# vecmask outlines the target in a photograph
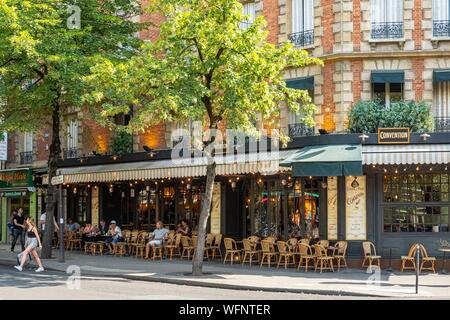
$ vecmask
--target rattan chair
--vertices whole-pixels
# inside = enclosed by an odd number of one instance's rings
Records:
[[[165,245],[165,249],[170,260],[172,260],[174,253],[181,257],[180,247],[182,235],[181,233],[177,233],[175,236],[174,241],[173,243]]]
[[[243,245],[244,249],[243,254],[242,265],[244,265],[247,261],[251,267],[253,261],[255,261],[259,263],[261,256],[261,251],[259,250],[255,250],[255,248],[253,244],[250,240],[251,239],[243,239]],[[252,260],[254,256],[256,256],[256,260]]]
[[[333,258],[335,261],[337,265],[338,269],[339,272],[340,270],[341,265],[347,269],[348,268],[346,260],[346,255],[348,246],[348,242],[346,241],[337,241],[335,245],[333,251]]]
[[[411,245],[406,256],[401,256],[401,266],[400,271],[402,272],[405,270],[416,270],[416,260],[415,258],[418,244],[416,243]]]
[[[372,262],[377,262],[377,265],[380,269],[380,262],[381,256],[376,255],[376,249],[373,243],[369,241],[366,241],[362,243],[362,244],[364,255],[364,259],[362,264],[362,268],[366,267],[371,268],[372,266]],[[368,262],[368,265],[366,265],[366,262]]]
[[[261,242],[262,256],[260,267],[262,267],[265,263],[270,268],[272,260],[276,260],[273,262],[276,263],[278,253],[275,252],[273,243],[269,240],[262,240]]]
[[[220,256],[220,260],[222,260],[221,243],[222,245],[222,234],[216,234],[214,238],[214,240],[213,244],[210,248],[212,259],[214,259],[216,255],[216,252],[218,252]]]
[[[303,267],[304,267],[306,272],[308,271],[309,263],[312,260],[314,264],[314,257],[312,253],[311,247],[307,244],[300,242],[298,244],[298,250],[300,257],[300,258],[297,270],[299,270]]]
[[[422,272],[422,270],[426,270],[433,271],[433,273],[436,273],[435,268],[436,259],[437,258],[428,256],[428,254],[426,248],[425,249],[424,245],[420,244],[420,248],[422,256],[422,262],[420,268],[420,272]],[[431,265],[428,267],[423,266],[427,263],[428,263]]]
[[[315,244],[314,247],[315,253],[314,258],[315,256],[315,271],[317,271],[320,264],[320,272],[321,274],[323,270],[329,270],[334,272],[333,261],[333,257],[328,256],[327,253],[327,249],[322,246],[318,244]]]
[[[277,242],[278,254],[278,258],[277,269],[278,269],[281,262],[283,259],[285,268],[286,270],[288,265],[295,265],[295,257],[293,253],[291,252],[287,243],[283,241],[279,241]]]
[[[182,260],[185,256],[189,260],[194,252],[194,247],[192,244],[191,238],[190,238],[186,236],[182,236],[181,238],[182,252],[181,258]]]
[[[224,238],[224,243],[226,252],[225,253],[225,257],[223,263],[224,264],[226,263],[228,256],[231,263],[232,265],[236,256],[238,261],[242,260],[241,259],[241,251],[237,247],[236,241],[234,239],[230,238]]]
[[[321,240],[316,243],[318,244],[324,248],[327,249],[329,248],[329,240]]]

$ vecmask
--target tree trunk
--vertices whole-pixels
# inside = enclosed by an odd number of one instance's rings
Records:
[[[56,212],[57,188],[51,184],[51,179],[56,176],[57,168],[57,163],[60,158],[61,149],[60,136],[60,105],[58,100],[53,103],[52,118],[52,140],[49,150],[50,148],[48,163],[48,184],[47,193],[46,212],[45,233],[44,231],[43,245],[41,257],[45,259],[51,258],[52,248],[52,241],[54,233],[54,216]],[[64,230],[60,230],[61,233]]]
[[[213,193],[214,182],[216,175],[216,163],[213,161],[207,165],[206,181],[206,185],[205,192],[202,198],[202,206],[198,226],[198,232],[197,249],[193,257],[192,272],[193,276],[198,276],[202,275],[203,271],[203,263],[206,233],[207,224],[210,213]]]

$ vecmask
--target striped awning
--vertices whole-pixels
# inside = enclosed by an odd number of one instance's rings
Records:
[[[384,165],[427,164],[441,164],[450,163],[450,144],[425,144],[423,145],[363,145],[362,150],[362,159],[363,165],[384,164]]]
[[[163,160],[123,163],[65,168],[58,170],[58,174],[64,176],[64,183],[80,183],[111,182],[141,180],[194,177],[206,176],[206,170],[207,164],[206,159],[202,158],[193,158],[195,159]],[[288,171],[289,168],[280,167],[279,164],[281,158],[286,155],[287,151],[282,151],[271,153],[258,153],[234,155],[229,155],[216,157],[216,175],[233,175],[255,173],[272,174],[281,171]]]

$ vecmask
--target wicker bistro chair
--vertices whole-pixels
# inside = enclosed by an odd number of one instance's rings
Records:
[[[327,249],[322,246],[318,244],[314,244],[315,256],[315,271],[317,271],[320,263],[320,272],[321,274],[323,270],[330,270],[334,272],[333,261],[333,257],[327,255]]]
[[[244,239],[242,240],[244,249],[243,254],[242,265],[244,265],[247,261],[251,267],[253,261],[255,261],[259,263],[261,256],[261,252],[260,250],[256,250],[253,243],[248,239]],[[254,256],[256,256],[257,260],[253,260]]]
[[[234,239],[230,238],[224,238],[225,251],[225,255],[223,263],[224,264],[226,263],[228,256],[231,263],[232,265],[236,256],[240,262],[241,260],[241,251],[237,247],[236,241]]]
[[[364,255],[364,259],[362,265],[362,269],[366,266],[369,268],[373,267],[372,266],[372,262],[375,261],[377,262],[377,265],[380,269],[380,262],[381,256],[376,255],[376,249],[373,243],[369,241],[366,241],[362,243],[362,244]],[[366,263],[367,262],[370,264],[366,265]]]
[[[420,272],[422,272],[422,270],[426,270],[433,271],[433,273],[436,273],[435,268],[436,259],[437,258],[428,256],[428,254],[426,248],[425,249],[424,245],[420,244],[420,248],[422,256],[422,262],[420,268]],[[429,267],[425,267],[425,264],[428,263],[431,265]]]
[[[279,266],[282,260],[284,261],[284,266],[286,270],[288,265],[295,265],[296,261],[295,260],[295,255],[291,252],[287,243],[283,241],[279,241],[277,242],[278,254],[278,259],[277,268],[279,268]]]
[[[324,248],[327,249],[329,248],[329,240],[321,240],[316,243],[318,244]]]
[[[309,262],[312,261],[314,265],[314,256],[312,255],[312,251],[310,246],[299,241],[298,246],[298,250],[300,258],[297,270],[299,270],[303,267],[304,267],[306,272],[308,271]]]
[[[177,233],[175,236],[174,240],[170,245],[169,242],[165,245],[165,249],[170,260],[172,260],[174,253],[174,252],[179,256],[181,257],[180,247],[182,235],[181,233]]]
[[[67,234],[67,249],[71,251],[74,249],[77,249],[82,250],[82,241],[81,236],[78,232],[68,231]]]
[[[105,242],[103,241],[99,241],[94,243],[90,247],[92,255],[96,256],[97,252],[101,255],[103,255],[103,253],[105,246]]]
[[[340,269],[341,265],[347,269],[348,268],[346,260],[346,254],[348,246],[348,242],[346,241],[337,241],[335,245],[333,251],[333,257],[336,263],[337,263],[338,271],[340,271]]]
[[[221,261],[222,259],[221,245],[222,243],[222,234],[216,234],[214,238],[214,240],[213,244],[210,248],[212,259],[214,259],[216,255],[216,252],[218,252],[220,256]]]
[[[417,248],[418,244],[416,243],[411,245],[406,256],[401,256],[401,264],[400,271],[402,272],[405,270],[416,270],[416,261],[415,257],[417,250]]]
[[[275,252],[274,247],[272,242],[268,240],[262,240],[261,242],[262,256],[260,267],[265,264],[270,268],[270,267],[272,260],[276,260],[273,262],[276,263],[278,254],[279,253]]]
[[[144,258],[145,254],[146,244],[149,234],[148,232],[140,232],[134,243],[130,243],[129,246],[130,255],[134,254],[136,258],[141,257],[139,258]]]
[[[275,237],[271,236],[267,237],[263,240],[269,241],[270,243],[275,244],[277,240]]]
[[[194,252],[194,247],[190,238],[191,237],[186,236],[182,236],[181,238],[182,252],[181,258],[182,260],[185,256],[189,260]]]
[[[310,245],[310,239],[306,238],[303,238],[299,241],[303,244]]]

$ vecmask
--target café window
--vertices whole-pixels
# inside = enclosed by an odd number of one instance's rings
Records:
[[[403,83],[373,83],[372,86],[373,93],[372,95],[374,100],[378,100],[383,104],[389,107],[391,103],[401,101],[403,98]]]
[[[314,41],[314,0],[291,0],[291,32],[288,37],[291,42],[297,47],[304,47],[313,45]]]
[[[449,195],[449,174],[406,174],[393,176],[387,175],[383,177],[383,204],[384,232],[449,232],[449,210],[450,206]]]

